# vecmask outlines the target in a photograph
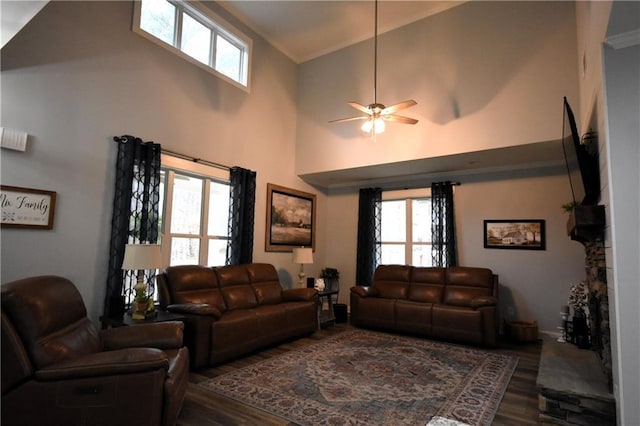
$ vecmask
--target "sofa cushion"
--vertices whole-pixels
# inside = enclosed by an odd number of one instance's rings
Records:
[[[444,292],[444,297],[443,301],[446,305],[470,307],[474,299],[483,296],[493,296],[493,275],[490,269],[483,268],[461,267],[451,267],[446,270],[447,282]]]
[[[209,268],[196,265],[181,265],[166,268],[165,272],[167,279],[171,284],[169,288],[172,304],[207,304],[213,306],[222,313],[226,310],[225,302],[218,286],[218,279],[213,268]]]
[[[438,267],[416,267],[412,269],[411,278],[411,283],[409,288],[408,299],[416,302],[441,303],[446,277],[444,268]]]
[[[483,318],[481,312],[470,308],[440,305],[433,305],[432,312],[432,335],[438,337],[470,343],[479,344],[483,342]]]
[[[432,303],[427,303],[403,300],[398,300],[395,307],[396,311],[396,329],[400,331],[413,333],[426,334],[430,334],[432,325]]]
[[[377,297],[389,299],[406,299],[408,294],[411,271],[411,267],[406,265],[381,265],[376,268],[373,279],[373,286],[376,290],[378,292]]]
[[[248,275],[256,296],[258,304],[263,305],[268,305],[281,303],[283,301],[282,294],[282,290],[276,270],[271,264],[255,263],[247,266]]]
[[[216,269],[219,285],[228,310],[246,309],[256,307],[258,304],[255,293],[251,285],[248,271],[246,265],[228,265]]]

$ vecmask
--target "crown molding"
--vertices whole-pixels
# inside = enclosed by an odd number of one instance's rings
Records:
[[[638,29],[607,37],[604,43],[614,49],[620,49],[640,44],[640,29]]]

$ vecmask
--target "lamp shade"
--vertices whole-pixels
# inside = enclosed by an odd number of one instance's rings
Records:
[[[300,247],[302,248],[294,248],[292,254],[293,252],[293,263],[300,264],[313,264],[313,252],[311,248]]]
[[[162,267],[162,259],[160,245],[154,244],[127,244],[125,247],[125,252],[122,267],[123,270],[142,270],[157,269]]]

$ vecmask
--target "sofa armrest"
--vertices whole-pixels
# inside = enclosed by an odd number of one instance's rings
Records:
[[[316,290],[312,288],[297,288],[293,289],[283,289],[282,294],[283,301],[312,301],[316,296]]]
[[[222,314],[218,308],[214,306],[205,303],[193,304],[188,303],[186,304],[173,304],[167,306],[167,311],[175,313],[192,315],[207,316],[213,316],[216,320],[220,318]]]
[[[379,294],[376,288],[365,286],[355,286],[350,289],[351,293],[356,294],[361,297],[375,297]]]
[[[80,378],[104,376],[136,373],[160,369],[169,370],[169,360],[162,350],[151,348],[131,348],[118,350],[93,353],[74,360],[52,365],[35,372],[36,379],[46,381],[75,379]]]
[[[492,306],[496,306],[497,302],[496,298],[492,296],[483,296],[472,299],[470,304],[473,309],[477,309],[481,307]]]
[[[175,349],[183,346],[183,336],[184,324],[179,321],[169,321],[156,323],[143,324],[127,327],[121,327],[108,329],[99,331],[103,347],[106,351],[136,347],[138,348]]]

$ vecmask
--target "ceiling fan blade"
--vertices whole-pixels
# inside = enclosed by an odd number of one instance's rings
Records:
[[[338,119],[329,121],[328,123],[336,123],[352,121],[359,120],[365,120],[370,118],[367,116],[360,116],[358,117],[353,117]]]
[[[416,119],[411,118],[402,116],[394,115],[383,115],[382,118],[387,121],[400,122],[398,123],[409,124],[414,124],[418,123],[418,120]]]
[[[366,106],[360,104],[354,101],[351,101],[347,104],[354,108],[370,115],[372,114],[372,111]]]
[[[390,114],[396,111],[407,108],[412,106],[417,105],[417,102],[413,100],[407,100],[385,108],[381,111],[381,114]]]

